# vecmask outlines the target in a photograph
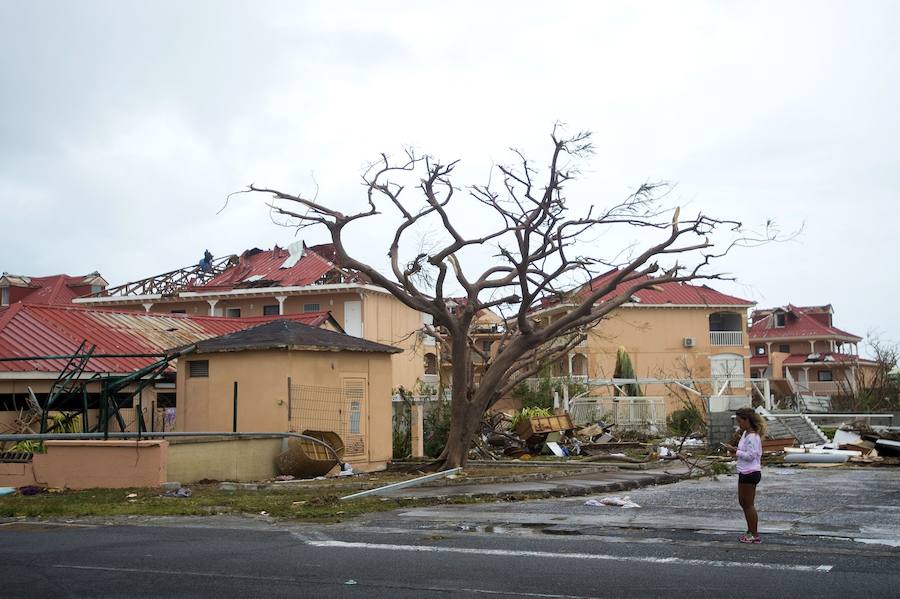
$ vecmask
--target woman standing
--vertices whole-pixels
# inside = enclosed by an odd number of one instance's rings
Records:
[[[743,543],[761,543],[758,531],[758,516],[755,505],[756,488],[761,479],[761,469],[762,439],[766,432],[766,424],[764,419],[750,407],[737,409],[735,417],[742,434],[737,446],[722,444],[725,449],[736,454],[737,459],[738,485],[738,497],[740,506],[743,510],[747,525],[747,532],[739,537],[739,541]]]

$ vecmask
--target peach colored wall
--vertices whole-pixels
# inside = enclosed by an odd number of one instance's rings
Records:
[[[434,346],[424,346],[419,339],[417,331],[421,330],[423,323],[421,313],[406,306],[392,296],[367,292],[363,306],[364,336],[371,340],[403,349],[403,352],[392,356],[392,387],[396,388],[402,385],[408,389],[414,389],[417,382],[424,373],[424,354],[429,351],[436,352]]]
[[[362,464],[385,463],[391,458],[391,374],[390,355],[355,352],[291,352],[274,350],[194,354],[191,359],[209,359],[209,378],[185,377],[186,368],[179,364],[177,379],[178,397],[176,427],[182,431],[232,431],[233,383],[238,381],[238,432],[278,432],[290,430],[292,424],[288,420],[288,376],[294,385],[318,386],[340,388],[342,377],[350,375],[365,377],[368,383],[365,427],[366,453],[349,461]]]
[[[613,378],[618,347],[625,346],[638,377],[707,379],[711,377],[710,357],[719,354],[736,354],[744,357],[744,376],[750,378],[749,363],[750,352],[746,328],[746,311],[711,308],[635,308],[625,307],[615,311],[590,331],[586,348],[576,348],[572,353],[583,353],[587,356],[589,378]],[[709,315],[713,313],[731,311],[741,314],[743,326],[743,344],[739,346],[714,346],[709,343]],[[663,385],[648,385],[643,388],[644,395],[665,397],[670,411],[680,405],[679,398]],[[690,349],[683,346],[684,337],[693,337],[696,345]]]
[[[111,488],[156,487],[166,481],[167,469],[168,443],[160,440],[140,441],[111,440],[105,441],[92,441],[48,441],[44,442],[45,454],[35,454],[30,464],[4,464],[0,471],[0,486],[22,486],[28,484],[35,484],[52,488],[87,489],[92,488]]]

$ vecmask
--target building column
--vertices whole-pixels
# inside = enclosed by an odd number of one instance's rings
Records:
[[[424,419],[424,404],[415,400],[410,407],[411,445],[411,456],[414,458],[420,458],[424,457],[424,437],[423,433]]]
[[[143,303],[142,305],[147,313],[149,313],[150,312],[152,307],[154,304],[151,302],[146,302],[148,303]]]
[[[279,315],[284,315],[284,303],[286,299],[287,296],[275,296],[275,300],[278,302],[279,308]]]
[[[207,301],[209,305],[209,311],[208,315],[211,316],[215,316],[215,307],[219,300],[208,300]]]
[[[815,340],[809,340],[810,347],[811,349],[810,353],[816,353],[815,346]]]

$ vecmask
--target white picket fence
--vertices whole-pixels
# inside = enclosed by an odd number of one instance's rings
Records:
[[[664,398],[660,397],[580,397],[571,401],[569,405],[569,413],[573,423],[580,426],[600,421],[610,424],[622,429],[645,430],[655,427],[662,431],[666,425],[666,407]]]

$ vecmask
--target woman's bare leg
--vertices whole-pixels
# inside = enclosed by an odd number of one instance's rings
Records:
[[[748,531],[755,536],[758,536],[758,515],[754,504],[755,500],[756,486],[749,484],[738,484],[739,503],[743,509]]]

